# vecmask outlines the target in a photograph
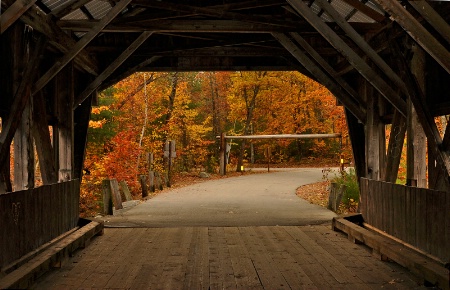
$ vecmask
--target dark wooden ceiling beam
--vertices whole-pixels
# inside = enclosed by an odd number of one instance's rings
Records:
[[[420,1],[408,1],[411,6],[415,8],[426,20],[427,22],[431,24],[434,28],[441,36],[445,38],[450,45],[450,26],[426,1],[422,0]]]
[[[162,57],[159,56],[153,56],[148,58],[136,65],[130,67],[121,73],[115,76],[110,75],[110,77],[99,86],[100,90],[103,90],[126,78],[132,74],[138,71],[156,61]]]
[[[363,59],[354,51],[328,26],[319,18],[314,13],[309,7],[300,0],[287,0],[288,3],[313,26],[314,26],[319,33],[348,60],[351,65],[378,91],[384,96],[386,100],[392,104],[402,115],[406,116],[406,103]]]
[[[285,27],[269,24],[259,24],[236,20],[199,20],[195,19],[189,20],[184,19],[182,20],[160,20],[156,21],[152,20],[147,20],[139,22],[130,23],[126,22],[118,24],[117,23],[109,25],[103,29],[103,32],[141,32],[144,30],[149,30],[157,32],[232,32],[237,33],[241,32],[264,33],[275,31],[295,31],[295,27]],[[98,20],[61,20],[56,22],[62,29],[71,30],[77,32],[84,32],[88,31],[98,23]]]
[[[3,12],[0,16],[0,34],[4,34],[2,33],[15,22],[24,13],[32,6],[33,6],[36,1],[37,0],[16,0],[13,4],[8,7],[6,11]]]
[[[383,0],[374,0],[377,2],[383,7],[385,11],[389,13],[394,20],[401,25],[410,36],[426,51],[450,74],[450,52],[432,35],[421,25],[419,21],[406,10],[399,1]]]
[[[196,15],[203,15],[221,19],[236,20],[254,23],[266,24],[275,25],[283,27],[289,27],[294,28],[296,24],[295,22],[284,19],[284,20],[268,16],[257,16],[249,14],[245,14],[227,11],[216,7],[211,8],[209,7],[201,7],[188,5],[184,5],[179,3],[171,3],[152,0],[133,0],[133,4],[140,5],[145,7],[162,9],[172,11],[184,13],[190,13]]]
[[[38,80],[35,84],[32,90],[32,95],[36,94],[39,91],[51,80],[72,60],[89,44],[89,42],[97,36],[107,24],[115,18],[132,0],[122,0],[115,5],[97,24],[93,29],[88,32],[60,59]]]
[[[200,19],[189,19],[155,20],[151,19],[149,20],[142,20],[138,22],[117,22],[109,24],[102,32],[141,32],[145,30],[151,30],[159,33],[182,32],[213,32],[224,33],[228,32],[232,33],[252,33],[289,32],[309,33],[318,34],[308,23],[301,21],[296,22],[295,27],[282,27],[278,25],[269,23],[263,24],[259,24],[238,20],[222,20]],[[59,27],[65,30],[70,30],[76,32],[86,32],[93,28],[99,20],[60,20],[56,22]],[[365,23],[351,22],[351,27],[360,33],[374,32],[384,27],[377,23]],[[328,23],[326,25],[335,27],[335,23]],[[336,32],[344,34],[340,30]]]
[[[305,54],[284,34],[278,33],[273,33],[274,38],[278,40],[280,44],[284,46],[310,73],[317,77],[318,81],[322,84],[327,87],[336,98],[343,103],[348,110],[364,124],[366,120],[366,116],[364,112],[359,108],[357,104],[353,99],[346,91],[341,89],[338,84],[325,73]]]
[[[316,3],[320,6],[326,11],[328,15],[332,17],[335,22],[344,30],[349,38],[363,51],[365,55],[369,57],[381,70],[394,84],[402,90],[403,94],[407,95],[408,92],[404,83],[401,79],[393,70],[377,53],[349,24],[326,0],[316,0]]]
[[[148,31],[142,33],[122,54],[109,64],[107,68],[92,82],[88,85],[86,89],[75,99],[74,104],[74,109],[77,107],[87,99],[89,95],[93,93],[100,85],[104,81],[131,55],[154,33]]]
[[[58,27],[50,16],[44,14],[37,9],[33,7],[21,16],[21,21],[29,25],[34,29],[45,35],[49,39],[49,43],[63,53],[67,53],[76,43],[76,41]],[[93,75],[98,75],[98,65],[96,61],[90,57],[90,56],[85,50],[81,50],[74,60],[76,64],[87,72]]]
[[[324,70],[344,89],[345,89],[352,98],[357,103],[364,108],[366,108],[366,102],[360,98],[358,94],[341,76],[337,75],[337,73],[331,66],[310,44],[297,33],[291,33],[291,35],[295,41],[297,41],[300,45],[322,68]]]

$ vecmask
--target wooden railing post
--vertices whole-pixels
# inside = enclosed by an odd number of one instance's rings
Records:
[[[139,179],[141,187],[142,195],[143,199],[144,198],[148,196],[148,192],[146,180],[146,175],[139,175]]]
[[[226,141],[225,137],[226,135],[225,133],[221,133],[220,140],[220,153],[219,151],[220,159],[220,165],[219,171],[220,175],[226,175]]]

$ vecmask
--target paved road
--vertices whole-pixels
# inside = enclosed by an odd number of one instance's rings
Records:
[[[205,182],[164,192],[132,208],[118,211],[112,216],[104,217],[105,226],[120,227],[174,227],[197,226],[281,226],[318,224],[331,221],[335,214],[319,206],[313,205],[295,195],[295,191],[299,186],[321,180],[322,176],[321,169],[313,168],[283,170],[277,168],[278,172],[248,175]]]

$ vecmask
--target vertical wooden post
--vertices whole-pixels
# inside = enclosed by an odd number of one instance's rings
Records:
[[[103,213],[107,215],[112,215],[113,213],[112,193],[110,184],[110,180],[104,180],[102,181],[103,205]]]
[[[366,135],[366,157],[367,161],[366,166],[366,176],[371,179],[377,180],[381,179],[381,169],[382,164],[380,164],[381,157],[381,155],[385,153],[381,145],[380,140],[383,136],[383,142],[384,140],[384,135],[382,135],[380,128],[382,124],[379,117],[378,94],[374,92],[373,88],[365,81],[364,81],[361,88],[366,95],[367,99],[367,112]]]
[[[395,183],[398,175],[398,171],[401,158],[404,141],[406,130],[406,121],[405,117],[401,115],[398,111],[396,111],[393,118],[388,148],[387,155],[388,153],[387,159],[385,175],[383,180],[387,182]]]
[[[14,135],[14,156],[15,160],[14,165],[14,189],[15,191],[34,188],[34,149],[32,137],[32,106],[31,101],[28,101],[23,111],[20,123]],[[24,33],[24,28],[20,25],[14,26],[16,39],[13,45],[15,50],[12,54],[13,62],[13,70],[12,74],[13,80],[13,92],[16,92],[23,80],[23,76],[27,63],[29,60],[29,53],[32,49],[30,44],[32,35]],[[30,100],[31,90],[31,79],[24,91],[24,96],[27,95]]]
[[[154,165],[153,164],[153,153],[148,153],[147,156],[148,160],[149,172],[149,184],[150,190],[151,192],[155,192],[155,183],[154,181],[155,177],[153,169]]]
[[[118,183],[116,179],[111,179],[110,181],[112,193],[113,200],[115,209],[122,209],[123,207],[122,202],[122,198],[120,192]]]
[[[133,199],[126,182],[127,181],[123,180],[119,182],[120,186],[120,187],[124,195],[126,201],[129,201]]]
[[[159,190],[163,190],[163,186],[162,179],[159,172],[155,171],[154,173],[155,177],[155,187],[159,189]]]
[[[365,177],[366,172],[365,167],[366,169],[365,146],[365,136],[364,125],[358,122],[358,119],[347,109],[345,109],[346,119],[349,134],[352,148],[355,170],[359,183],[360,177]]]
[[[169,140],[169,147],[168,164],[167,176],[166,185],[167,187],[171,187],[172,171],[172,165],[174,149],[175,141],[171,140],[170,142]]]
[[[139,179],[141,187],[142,195],[143,199],[144,198],[148,196],[148,192],[146,180],[146,175],[139,175]]]
[[[219,153],[220,157],[220,162],[219,167],[220,165],[219,172],[221,176],[226,175],[226,141],[225,137],[226,135],[225,133],[221,133],[220,140],[220,149]]]
[[[271,146],[267,147],[267,158],[268,172],[270,172],[270,167],[271,151],[270,147]]]
[[[411,101],[408,100],[407,138],[407,185],[427,188],[426,171],[426,137],[422,127],[421,126],[417,114]],[[421,89],[425,94],[425,55],[423,50],[416,45],[411,63],[411,72],[414,74]]]
[[[74,153],[73,149],[74,133],[74,121],[73,110],[74,88],[73,63],[71,62],[56,76],[56,83],[57,117],[58,119],[57,132],[58,154],[59,182],[67,181],[72,179],[73,175]]]
[[[34,149],[31,130],[32,122],[32,109],[31,102],[28,102],[23,112],[20,125],[18,127],[14,137],[14,156],[15,160],[14,165],[14,187],[15,191],[34,188],[34,167],[35,163],[34,156]]]

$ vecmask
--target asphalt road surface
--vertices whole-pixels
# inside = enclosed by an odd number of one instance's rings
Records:
[[[277,226],[321,224],[330,221],[336,215],[331,211],[310,203],[296,196],[296,189],[302,185],[316,182],[322,180],[322,173],[320,168],[297,168],[293,169],[279,169],[275,172],[270,173],[246,175],[204,182],[164,192],[132,208],[116,211],[114,216],[106,216],[102,218],[106,227],[170,227],[205,226]]]

